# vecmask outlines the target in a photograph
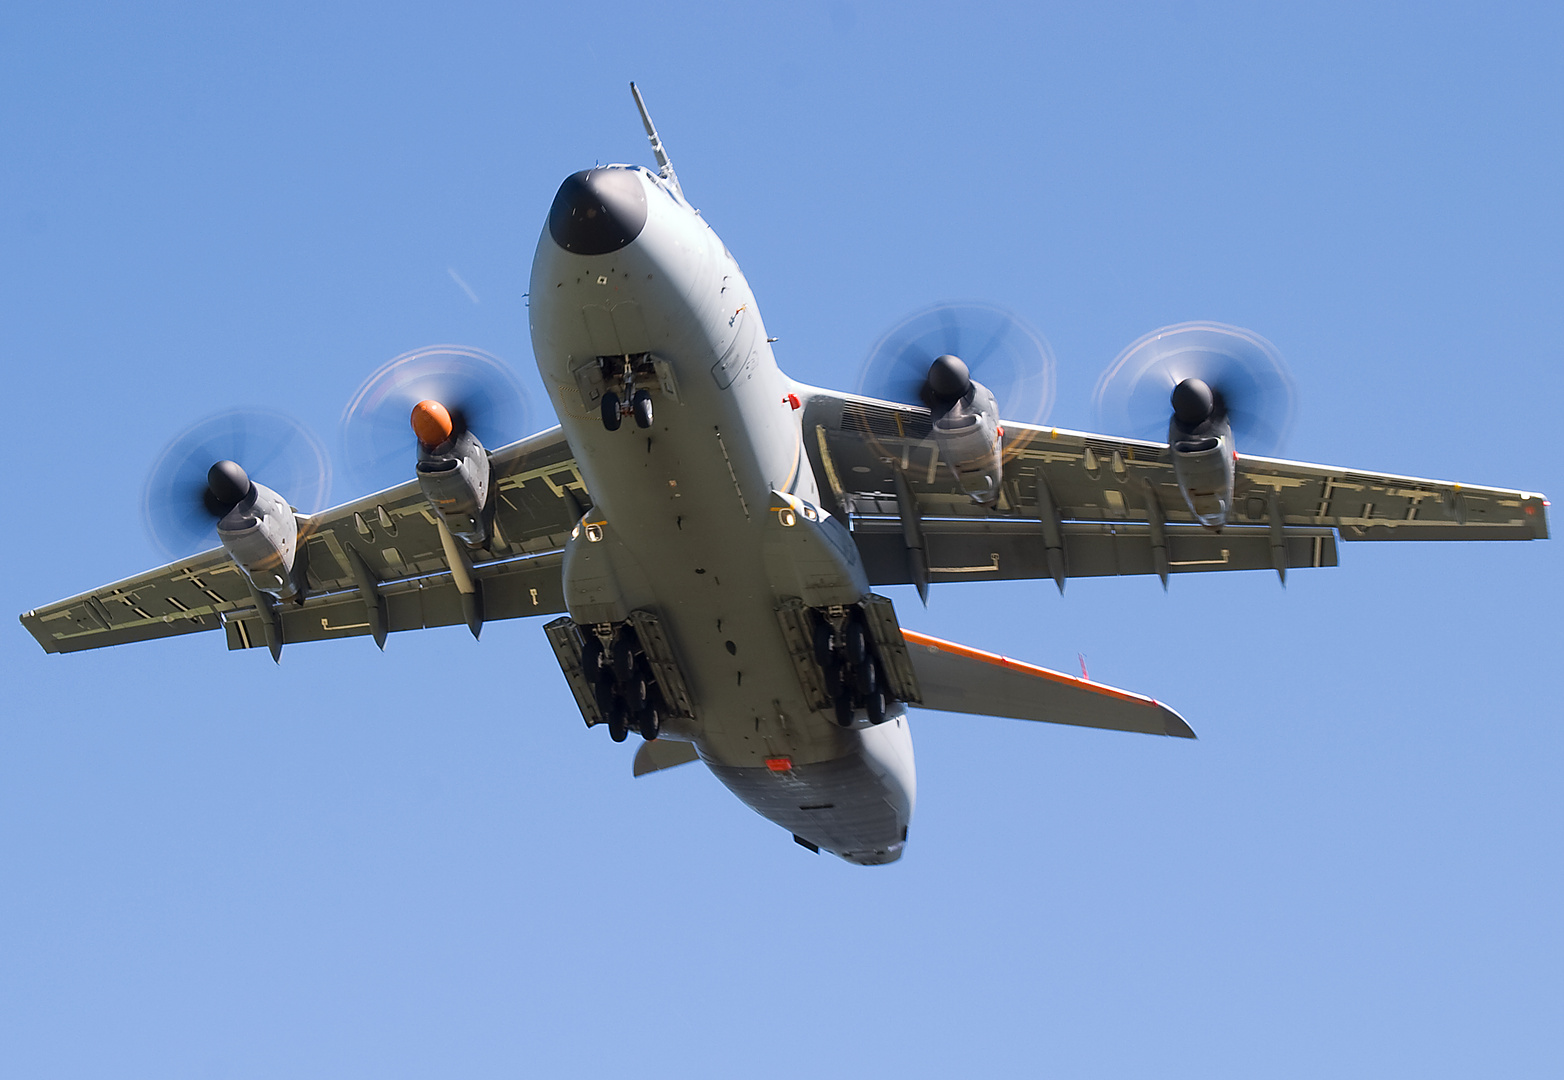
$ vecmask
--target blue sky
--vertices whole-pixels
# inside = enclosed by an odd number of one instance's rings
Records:
[[[1172,702],[1202,736],[1195,744],[935,713],[914,716],[921,794],[906,858],[880,870],[808,855],[696,768],[631,781],[630,750],[583,728],[535,621],[394,636],[383,656],[365,641],[231,655],[213,634],[73,657],[46,657],[18,625],[0,640],[0,1057],[15,1076],[1011,1075],[1248,1077],[1540,1075],[1560,1059],[1560,711],[1556,691],[1563,548],[1554,544],[1346,545],[1336,570],[1176,580],[1166,597],[1153,579],[935,589],[929,610],[896,593],[906,625],[1068,670],[1084,652],[1094,677]],[[334,444],[336,416],[363,376],[397,353],[444,341],[503,357],[539,396],[522,295],[549,200],[564,175],[599,161],[650,161],[625,83],[641,84],[688,192],[746,269],[790,374],[847,388],[875,338],[913,308],[952,297],[1003,303],[1039,327],[1060,359],[1054,423],[1089,426],[1092,383],[1120,349],[1153,327],[1198,318],[1248,326],[1277,344],[1301,389],[1289,454],[1307,460],[1560,493],[1561,215],[1564,26],[1542,6],[896,5],[803,2],[792,5],[277,5],[220,13],[202,7],[10,4],[0,15],[0,346],[10,398],[2,593],[14,613],[159,563],[137,508],[145,472],[174,432],[231,405],[285,409]]]

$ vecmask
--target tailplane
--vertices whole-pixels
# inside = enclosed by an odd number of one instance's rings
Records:
[[[1178,713],[1155,699],[911,631],[902,630],[921,692],[923,709],[1004,717],[1194,739],[1195,733]]]

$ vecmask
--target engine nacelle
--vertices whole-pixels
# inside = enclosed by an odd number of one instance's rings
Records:
[[[1171,443],[1174,469],[1181,493],[1194,516],[1204,525],[1217,528],[1225,523],[1233,502],[1235,467],[1231,433],[1179,439]]]
[[[949,465],[960,486],[975,502],[990,505],[997,501],[1002,475],[1002,447],[999,410],[995,397],[985,386],[973,381],[965,395],[950,404],[933,409],[933,435],[941,455]]]
[[[298,524],[292,508],[277,492],[257,483],[252,483],[248,493],[221,518],[217,526],[217,533],[224,547],[258,592],[278,600],[293,598],[302,587],[303,568],[298,541]]]
[[[425,496],[444,521],[451,534],[469,547],[484,547],[489,541],[493,515],[490,463],[485,449],[471,432],[462,431],[431,450],[420,443],[416,471],[418,480]]]

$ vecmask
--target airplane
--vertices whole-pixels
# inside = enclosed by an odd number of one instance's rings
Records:
[[[658,169],[618,163],[572,173],[557,190],[536,248],[529,287],[531,344],[559,425],[490,451],[459,404],[424,398],[410,410],[412,480],[317,513],[303,514],[228,458],[211,462],[201,494],[220,546],[20,616],[46,652],[63,653],[221,628],[230,649],[268,648],[275,661],[286,644],[368,635],[383,649],[391,632],[465,623],[476,638],[487,620],[556,615],[542,628],[588,728],[604,726],[615,743],[638,734],[635,776],[699,760],[742,801],[808,847],[865,866],[901,858],[917,796],[909,707],[1194,738],[1183,716],[1156,699],[901,628],[893,603],[873,589],[953,582],[1068,578],[1192,573],[1336,566],[1339,541],[1547,539],[1546,500],[1541,495],[1239,454],[1239,429],[1220,377],[1176,373],[1165,408],[1166,440],[1117,437],[1002,418],[997,397],[953,352],[924,355],[910,401],[844,392],[797,383],[779,369],[755,296],[733,256],[685,194],[638,89],[630,87]]]

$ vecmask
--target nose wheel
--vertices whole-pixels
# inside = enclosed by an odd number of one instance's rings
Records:
[[[659,384],[653,360],[648,353],[620,357],[610,356],[599,358],[599,369],[605,389],[600,400],[601,419],[606,431],[619,430],[625,416],[633,416],[637,427],[643,430],[651,428],[654,418],[652,390]]]

